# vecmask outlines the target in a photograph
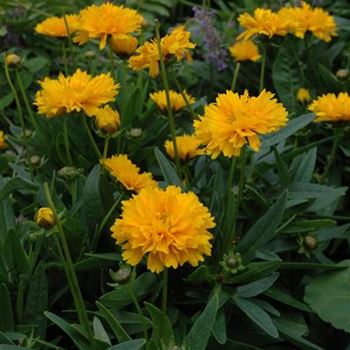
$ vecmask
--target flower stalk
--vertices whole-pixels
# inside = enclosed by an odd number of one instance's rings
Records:
[[[231,91],[234,91],[236,87],[237,77],[238,79],[238,75],[240,68],[240,64],[241,66],[240,62],[237,62],[235,68],[232,81],[231,84]]]
[[[179,161],[176,139],[176,135],[174,115],[173,116],[172,110],[169,91],[169,86],[166,69],[163,55],[161,47],[160,33],[159,29],[160,25],[158,20],[156,20],[155,25],[156,37],[159,55],[160,61],[161,74],[166,96],[168,115],[170,131],[171,132],[174,150],[174,156],[177,174],[180,176],[181,170],[180,159]]]
[[[70,287],[74,302],[78,315],[79,321],[81,325],[84,329],[91,343],[93,343],[93,336],[92,331],[90,327],[86,309],[84,303],[81,292],[79,284],[74,268],[73,262],[70,253],[68,245],[63,228],[62,224],[58,216],[56,208],[53,202],[49,187],[45,182],[44,187],[45,196],[49,206],[53,212],[54,218],[58,231],[59,238],[55,237],[56,242],[59,253],[61,259],[65,269],[68,282]]]
[[[259,92],[262,92],[264,88],[265,75],[266,65],[266,45],[264,42],[262,50],[262,59],[260,75],[259,88]]]

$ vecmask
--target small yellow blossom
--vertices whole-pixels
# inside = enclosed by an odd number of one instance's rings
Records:
[[[47,229],[53,227],[55,222],[54,215],[53,211],[48,207],[43,207],[39,209],[36,215],[36,223],[41,227]]]
[[[79,29],[79,15],[66,15],[66,22],[64,17],[50,17],[46,19],[40,23],[36,25],[35,30],[37,33],[48,36],[57,37],[67,37],[69,34],[74,33]],[[67,28],[68,24],[69,33],[68,34]],[[67,26],[66,24],[67,21]]]
[[[144,18],[136,10],[112,4],[110,1],[101,5],[92,5],[80,11],[80,29],[75,38],[74,37],[74,42],[79,43],[80,45],[85,43],[91,39],[100,39],[100,49],[104,48],[107,42],[108,36],[116,40],[123,39],[126,35],[140,31],[141,26],[144,22]]]
[[[311,100],[311,98],[309,90],[304,88],[300,88],[297,93],[297,100],[302,103],[303,103],[307,102]]]
[[[244,13],[239,16],[238,20],[240,24],[246,30],[237,37],[238,40],[248,40],[255,35],[262,35],[266,36],[270,38],[276,35],[281,36],[285,36],[288,32],[288,28],[289,20],[284,17],[277,14],[268,9],[257,8],[252,15],[248,13]]]
[[[97,114],[101,106],[109,102],[113,101],[118,91],[119,85],[114,82],[110,74],[101,74],[95,77],[91,76],[84,71],[78,70],[71,76],[66,77],[61,73],[56,80],[47,77],[40,82],[41,88],[36,94],[35,100],[35,104],[38,108],[38,113],[43,114],[50,118],[58,116],[67,113],[84,111],[87,116],[92,116]]]
[[[21,61],[21,57],[15,54],[11,53],[5,56],[5,60],[6,64],[10,66],[14,66],[18,65]]]
[[[213,218],[208,210],[193,192],[182,193],[178,187],[170,186],[164,190],[157,188],[145,188],[137,195],[127,201],[123,201],[121,218],[117,219],[111,228],[112,236],[116,240],[116,244],[121,245],[123,249],[122,257],[129,265],[136,266],[145,256],[147,260],[147,267],[150,271],[158,273],[169,267],[177,268],[187,262],[196,267],[199,262],[204,260],[204,255],[210,256],[212,246],[210,241],[214,237],[208,230],[215,226]]]
[[[173,90],[169,90],[170,103],[173,110],[177,111],[181,109],[186,106],[186,101],[182,94],[174,91]],[[163,111],[167,110],[167,105],[166,94],[165,90],[160,90],[160,91],[153,93],[150,94],[150,98],[157,104],[159,108]],[[189,104],[194,104],[195,100],[192,96],[185,91],[183,91],[184,96],[186,96],[186,98]]]
[[[315,122],[323,122],[350,121],[350,95],[346,92],[342,92],[337,95],[331,93],[323,95],[315,100],[309,105],[308,109],[312,112],[316,114]]]
[[[140,168],[135,165],[128,159],[127,155],[121,154],[123,155],[115,155],[110,158],[102,159],[101,162],[102,166],[108,170],[108,172],[120,182],[121,182],[124,187],[129,190],[138,192],[142,189],[146,187],[158,187],[157,182],[152,178],[152,174],[147,172],[140,173]]]
[[[0,150],[3,150],[7,148],[8,146],[6,142],[4,133],[1,129],[0,131]]]
[[[268,134],[276,131],[286,125],[288,113],[281,103],[278,103],[271,92],[263,90],[258,97],[250,97],[246,90],[242,96],[229,90],[224,94],[219,94],[215,103],[212,103],[205,107],[205,113],[200,119],[194,121],[195,134],[202,144],[206,146],[206,153],[214,159],[222,152],[225,157],[239,156],[242,147],[247,143],[255,151],[259,151],[261,142],[260,141],[259,135]]]
[[[111,41],[110,39],[110,44],[113,50],[118,54],[126,55],[130,55],[134,53],[137,48],[138,44],[138,40],[134,37],[130,35],[123,35],[125,36],[121,36],[114,38],[112,37]]]
[[[260,59],[262,57],[260,56],[258,47],[253,41],[249,40],[245,41],[238,41],[233,44],[229,49],[231,56],[237,61],[244,61],[249,60],[254,62]]]
[[[101,129],[102,130],[107,134],[111,134],[115,133],[118,129],[120,125],[120,116],[118,112],[119,111],[114,110],[109,106],[108,105],[101,108],[100,108],[96,114],[95,123],[97,128]]]
[[[173,55],[179,61],[185,58],[187,61],[191,62],[192,58],[189,49],[192,49],[196,46],[190,40],[190,33],[186,31],[184,26],[181,25],[173,29],[170,34],[163,37],[160,42],[161,50],[164,60],[169,59]],[[151,77],[156,77],[159,73],[159,63],[160,59],[157,42],[154,38],[150,41],[146,42],[136,50],[135,54],[129,58],[129,66],[134,70],[149,69],[149,73]]]
[[[204,153],[200,148],[201,142],[193,135],[185,135],[181,136],[176,136],[176,145],[178,157],[182,160],[192,159],[193,158]],[[164,145],[167,153],[173,160],[175,156],[173,140],[167,140]]]

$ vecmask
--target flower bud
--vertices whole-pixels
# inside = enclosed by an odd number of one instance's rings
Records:
[[[35,167],[36,166],[40,165],[41,159],[39,156],[35,155],[34,155],[30,157],[30,161],[31,165]]]
[[[318,243],[318,241],[316,237],[311,235],[308,235],[304,237],[304,244],[309,250],[313,250],[317,247]]]
[[[19,56],[15,54],[7,54],[5,57],[5,61],[8,66],[16,66],[20,64],[21,60],[20,56]]]
[[[240,271],[244,270],[245,268],[243,265],[242,259],[240,253],[237,253],[231,252],[229,253],[224,255],[223,259],[220,263],[220,264],[223,268],[223,272],[226,274],[235,274]]]
[[[107,134],[111,135],[115,133],[118,129],[120,125],[120,117],[118,112],[114,110],[109,106],[105,106],[105,107],[99,109],[96,115],[96,117],[95,124],[96,122],[96,127],[100,129]]]
[[[70,181],[74,179],[80,175],[82,171],[80,170],[82,169],[78,169],[72,166],[65,166],[58,171],[58,176],[67,180]]]
[[[49,208],[47,207],[43,207],[39,209],[36,215],[36,223],[41,227],[47,229],[49,229],[53,227],[55,222],[53,211]]]
[[[131,276],[131,272],[132,272],[130,268],[126,266],[123,266],[125,267],[121,267],[118,271],[115,272],[111,270],[109,271],[110,275],[114,282],[116,282],[119,284],[126,284],[129,280]]]
[[[91,58],[96,56],[96,55],[95,51],[91,50],[89,50],[85,52],[84,55],[86,58]]]
[[[141,137],[143,132],[141,128],[132,128],[128,133],[129,136],[134,138],[138,138]]]
[[[343,79],[347,78],[349,74],[349,70],[347,69],[340,69],[336,72],[336,76],[340,79]]]

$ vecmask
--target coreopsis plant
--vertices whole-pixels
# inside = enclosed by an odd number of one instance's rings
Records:
[[[0,349],[69,350],[141,350],[298,349],[329,350],[349,348],[350,203],[349,198],[350,169],[349,24],[350,4],[345,1],[208,1],[198,2],[158,0],[140,1],[25,0],[2,1],[0,35],[3,52],[0,62],[0,320]]]

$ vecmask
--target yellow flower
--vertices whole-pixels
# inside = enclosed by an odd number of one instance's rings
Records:
[[[169,90],[169,94],[172,110],[177,111],[186,106],[186,102],[184,98],[181,93],[178,93],[172,90]],[[157,104],[159,108],[163,111],[167,110],[167,107],[166,94],[165,90],[160,90],[160,91],[153,93],[150,94],[150,98]],[[186,97],[187,100],[189,104],[193,104],[196,100],[184,90],[183,93]]]
[[[15,54],[10,53],[5,56],[5,60],[6,64],[10,66],[14,66],[18,65],[21,61],[21,57]]]
[[[108,36],[112,36],[113,39],[123,38],[127,35],[139,31],[144,21],[144,17],[135,10],[115,5],[109,2],[108,2],[98,6],[92,5],[80,11],[80,29],[73,41],[80,44],[80,45],[85,43],[91,39],[100,39],[100,49],[103,49],[106,45]]]
[[[304,103],[310,101],[311,98],[309,90],[304,88],[300,88],[297,93],[297,100],[302,103]]]
[[[164,190],[157,188],[146,188],[133,198],[123,202],[122,214],[121,218],[116,220],[111,228],[112,236],[123,249],[122,257],[129,264],[135,266],[145,257],[147,258],[147,267],[150,271],[159,273],[165,268],[171,267],[176,268],[187,262],[196,267],[199,262],[204,260],[204,255],[210,256],[212,246],[210,242],[213,236],[208,230],[215,226],[214,221],[206,207],[201,204],[197,196],[193,192],[183,193],[177,186],[170,186]]]
[[[96,114],[96,115],[95,121],[96,127],[102,130],[107,134],[111,134],[115,133],[118,129],[120,125],[120,117],[118,111],[114,111],[111,107],[107,105],[102,108],[100,108]]]
[[[43,207],[39,209],[36,215],[36,222],[39,226],[43,228],[48,229],[54,226],[55,221],[54,219],[54,215],[52,211],[49,207]]]
[[[55,37],[68,37],[67,27],[65,22],[64,17],[50,17],[35,26],[35,31],[40,34]],[[75,33],[79,28],[79,15],[66,15],[66,20],[68,25],[69,33]]]
[[[320,122],[327,121],[331,122],[336,121],[350,121],[350,95],[346,92],[340,92],[337,97],[335,94],[331,93],[323,95],[315,100],[309,105],[308,109],[316,114],[315,122]]]
[[[4,133],[1,129],[0,132],[0,150],[6,149],[8,146],[6,142]]]
[[[110,44],[113,50],[118,54],[130,55],[135,52],[136,49],[138,45],[138,40],[134,37],[130,35],[124,35],[126,36],[122,36],[115,38],[112,37]]]
[[[35,104],[38,108],[38,113],[46,115],[49,118],[58,116],[67,113],[84,111],[87,116],[95,116],[101,106],[113,100],[116,96],[119,85],[114,82],[110,74],[101,74],[95,77],[91,76],[84,71],[78,70],[71,76],[66,77],[61,73],[57,79],[46,78],[40,82],[41,88],[36,94]]]
[[[259,50],[257,45],[252,41],[250,40],[246,40],[248,41],[238,41],[233,44],[229,49],[230,53],[235,60],[238,61],[242,61],[249,60],[254,62],[260,59],[261,55],[259,54]]]
[[[189,61],[193,60],[189,50],[192,49],[196,46],[190,40],[190,33],[186,31],[184,26],[181,25],[173,29],[171,33],[161,38],[161,49],[163,57],[165,60],[169,59],[171,55],[174,55],[178,61],[185,58]],[[149,69],[149,73],[151,77],[156,77],[159,73],[159,63],[160,59],[156,40],[152,39],[151,41],[146,42],[136,50],[135,54],[129,58],[129,66],[134,70]]]
[[[118,180],[126,189],[138,192],[142,189],[146,187],[158,187],[157,182],[152,179],[152,174],[147,172],[143,173],[140,173],[140,168],[138,167],[129,160],[127,155],[115,155],[110,158],[102,159],[101,162],[102,166],[108,170],[110,174]]]
[[[253,16],[248,13],[244,13],[239,16],[238,20],[240,24],[246,30],[237,37],[238,40],[246,40],[250,39],[253,35],[262,35],[267,36],[270,38],[275,35],[284,36],[288,33],[287,29],[288,29],[289,20],[284,17],[277,14],[268,9],[257,8],[254,12]]]
[[[258,97],[250,97],[246,90],[242,96],[229,90],[224,94],[219,94],[215,102],[206,106],[204,116],[194,122],[195,133],[197,138],[206,146],[206,153],[214,159],[221,153],[228,157],[238,156],[242,147],[247,143],[255,152],[260,149],[260,143],[259,135],[271,133],[276,131],[287,124],[287,112],[283,105],[273,98],[274,94],[263,90]]]
[[[301,7],[285,7],[280,10],[279,14],[281,18],[285,18],[288,23],[288,31],[292,33],[299,38],[304,38],[306,32],[310,31],[318,38],[327,42],[331,40],[332,36],[336,36],[336,24],[334,18],[326,11],[320,8],[313,8],[303,1]]]
[[[201,142],[193,135],[185,135],[176,137],[176,144],[178,157],[182,160],[191,159],[195,157],[204,153],[200,148]],[[164,145],[167,153],[171,158],[174,158],[174,149],[173,140],[167,140]]]

